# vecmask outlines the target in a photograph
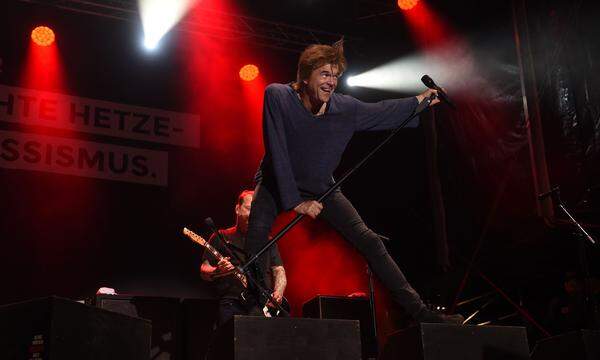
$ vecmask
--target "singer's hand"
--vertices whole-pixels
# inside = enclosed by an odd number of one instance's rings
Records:
[[[294,209],[297,213],[310,216],[314,220],[319,214],[323,208],[322,204],[314,200],[308,200],[310,201],[305,201],[296,206]]]
[[[420,104],[424,99],[429,97],[433,94],[436,94],[436,98],[431,102],[430,106],[441,102],[437,96],[437,90],[433,89],[427,89],[426,91],[416,96],[417,99]],[[446,90],[442,88],[444,91]]]

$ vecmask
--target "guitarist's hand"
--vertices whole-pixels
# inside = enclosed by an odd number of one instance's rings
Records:
[[[297,213],[310,216],[312,219],[316,219],[316,218],[319,214],[323,208],[323,206],[321,203],[314,200],[307,200],[309,201],[304,201],[295,207],[294,209]]]
[[[275,301],[279,304],[281,304],[283,299],[283,294],[280,293],[276,291],[274,291],[271,295]],[[267,304],[267,306],[271,307],[275,307],[275,304],[274,306],[270,300]]]
[[[234,268],[233,264],[230,262],[229,257],[224,257],[218,262],[217,267],[217,272],[220,273],[225,273],[233,270]]]

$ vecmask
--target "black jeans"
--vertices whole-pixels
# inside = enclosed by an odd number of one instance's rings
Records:
[[[244,315],[261,316],[263,315],[260,309],[256,305],[250,306],[241,302],[240,300],[234,299],[220,299],[219,304],[219,316],[218,325],[220,326],[224,324],[229,320],[235,315]]]
[[[322,211],[318,217],[325,220],[335,229],[365,257],[373,272],[390,292],[394,301],[403,307],[409,314],[414,315],[424,309],[425,307],[418,293],[412,288],[399,268],[393,260],[377,234],[368,228],[349,200],[339,190],[333,192],[324,202]],[[255,254],[266,244],[273,222],[281,210],[273,195],[271,187],[259,183],[256,188],[249,221],[249,226],[246,241],[246,250],[251,254]],[[264,274],[265,269],[264,254],[259,262]]]

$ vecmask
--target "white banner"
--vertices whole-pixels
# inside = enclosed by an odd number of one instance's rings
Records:
[[[50,92],[0,85],[0,121],[20,123],[58,128],[144,141],[194,147],[199,147],[199,118],[195,115],[174,112],[64,95]]]
[[[12,169],[32,170],[71,175],[162,186],[168,186],[168,152],[142,149],[85,141],[18,132],[0,131],[0,167]]]

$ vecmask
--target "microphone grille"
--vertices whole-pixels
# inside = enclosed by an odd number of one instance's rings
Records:
[[[215,226],[213,219],[211,217],[207,217],[204,222],[205,222],[205,223],[208,227],[212,229],[216,227]]]
[[[427,75],[423,75],[421,79],[422,82],[429,88],[435,88],[435,84],[433,80]]]

